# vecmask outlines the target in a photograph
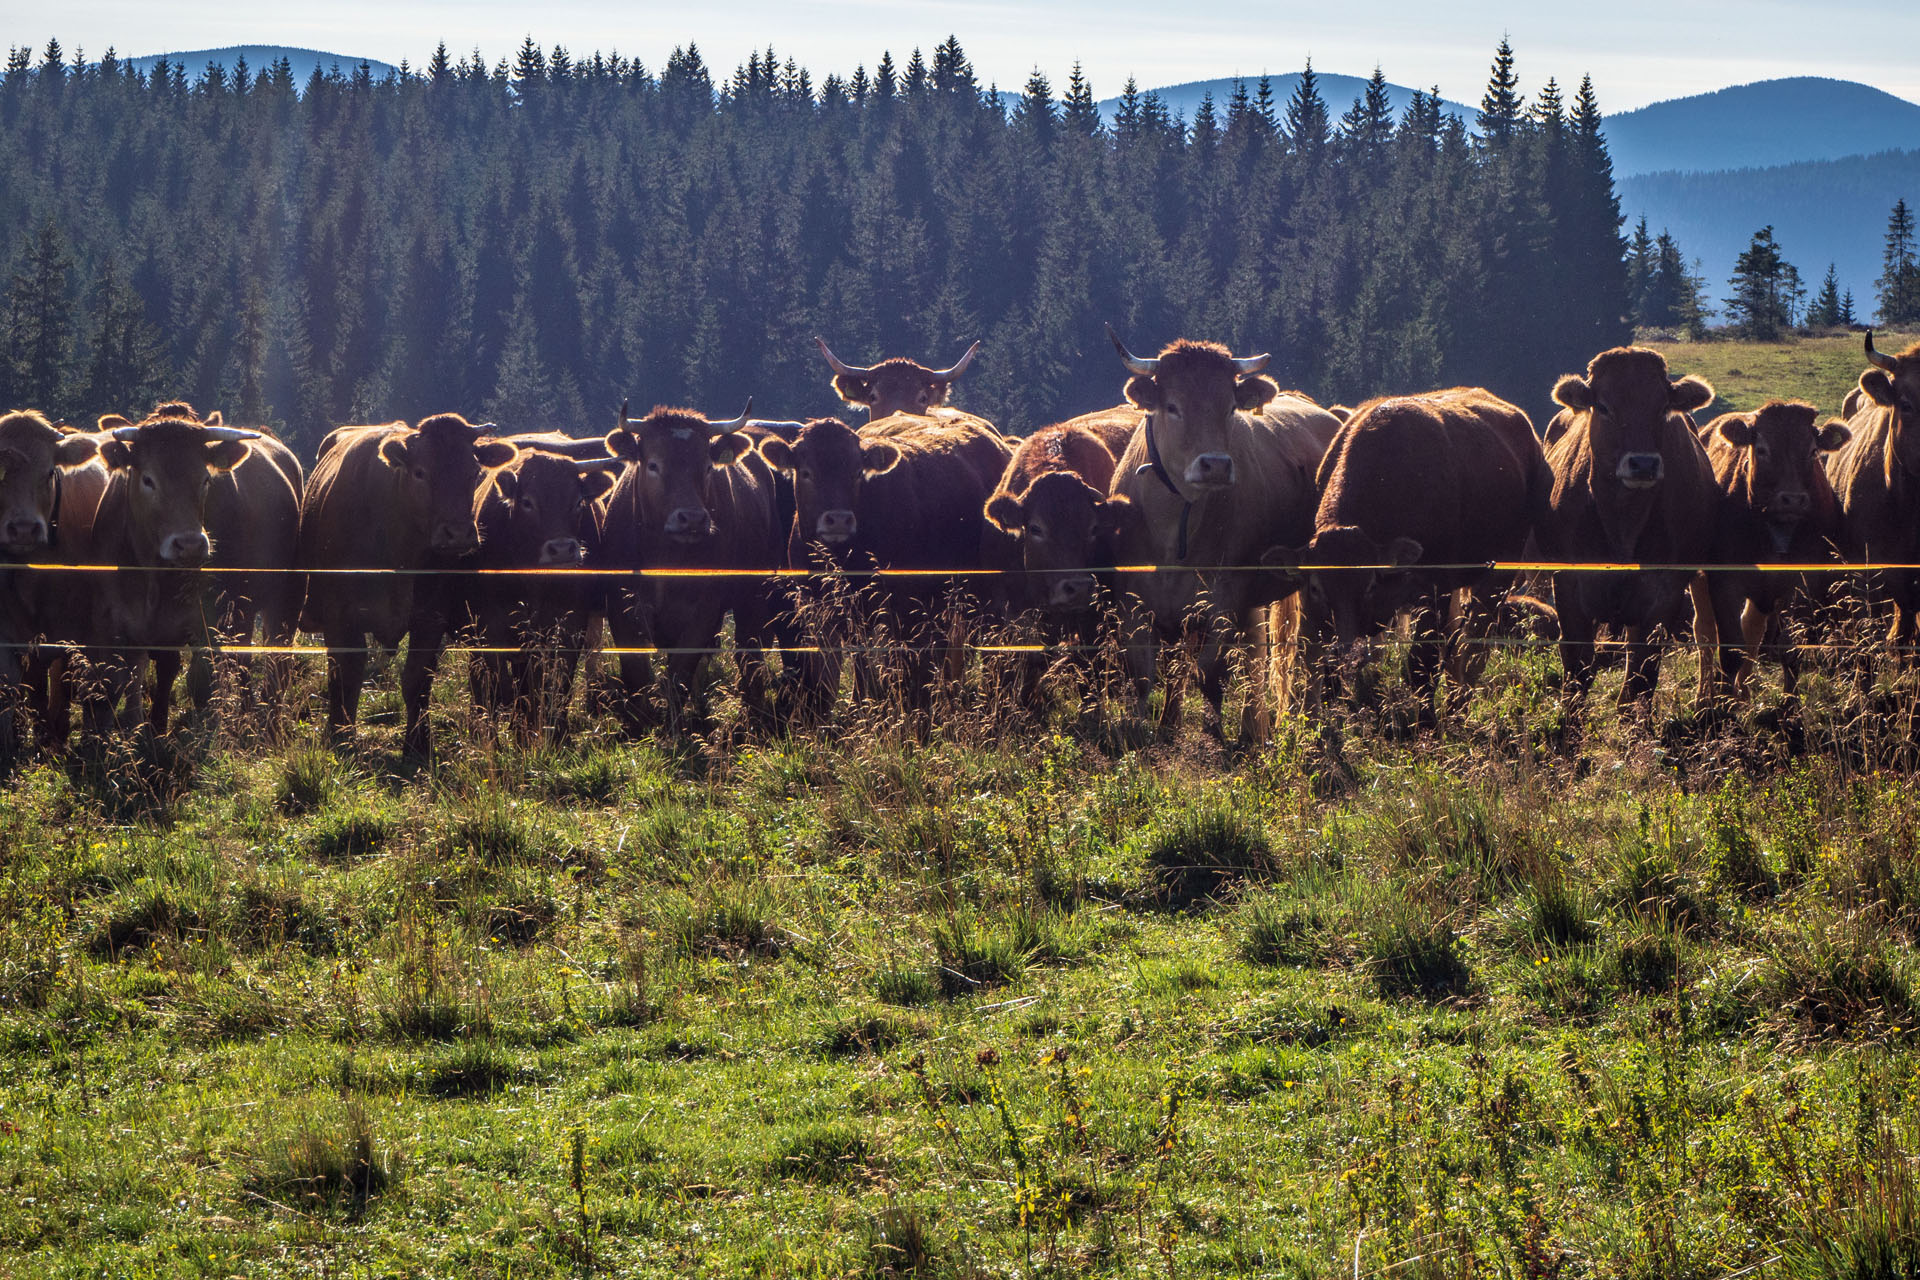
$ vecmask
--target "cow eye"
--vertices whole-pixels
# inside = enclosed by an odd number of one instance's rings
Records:
[[[414,467],[412,470],[412,475],[415,480],[422,483],[426,482],[428,478],[427,470],[423,467]]]
[[[1180,407],[1175,403],[1169,402],[1164,405],[1165,411],[1172,416],[1180,416]]]
[[[1046,540],[1047,534],[1045,526],[1041,524],[1033,523],[1029,523],[1027,531],[1029,536],[1035,540]]]
[[[151,475],[141,475],[142,483],[144,490],[151,491],[157,489],[157,484]]]
[[[801,467],[796,473],[797,479],[811,483],[813,476],[810,468]]]
[[[521,510],[531,513],[536,509],[536,505],[535,500],[531,497],[523,497],[519,499],[519,506]]]

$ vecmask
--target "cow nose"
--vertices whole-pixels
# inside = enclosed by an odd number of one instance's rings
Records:
[[[666,520],[665,531],[671,537],[693,537],[705,535],[710,530],[710,519],[707,511],[702,507],[682,507],[671,512]]]
[[[430,540],[431,549],[437,552],[461,552],[473,549],[477,544],[477,537],[471,524],[464,526],[443,520],[434,527]]]
[[[1050,604],[1060,608],[1080,608],[1090,603],[1094,595],[1095,581],[1091,574],[1071,574],[1055,579],[1050,592]]]
[[[1235,480],[1235,470],[1233,458],[1228,453],[1207,453],[1195,456],[1188,465],[1184,478],[1191,485],[1203,487],[1224,487],[1232,485]]]
[[[210,540],[202,530],[191,533],[176,533],[168,535],[163,541],[160,556],[164,563],[180,565],[196,565],[206,561],[210,552]]]
[[[18,518],[7,521],[3,532],[6,544],[16,547],[38,547],[46,545],[48,538],[48,522],[38,517],[28,519]]]
[[[832,541],[844,540],[852,537],[857,531],[857,516],[852,510],[838,509],[822,512],[816,523],[816,533],[820,538]]]
[[[550,539],[543,544],[540,555],[542,565],[568,565],[578,563],[582,558],[582,546],[578,539],[570,537]]]
[[[1616,471],[1617,478],[1629,488],[1642,489],[1649,488],[1659,483],[1664,477],[1664,461],[1659,453],[1627,453],[1622,456]]]
[[[1804,492],[1780,492],[1775,494],[1767,509],[1768,513],[1776,517],[1798,518],[1803,517],[1811,510],[1811,496]]]

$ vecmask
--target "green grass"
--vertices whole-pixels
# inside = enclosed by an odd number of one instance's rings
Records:
[[[762,744],[718,731],[710,743],[619,742],[589,716],[575,746],[518,748],[460,732],[460,689],[442,690],[439,758],[405,761],[387,722],[335,756],[299,728],[284,752],[198,730],[90,770],[30,763],[0,798],[0,1275],[1025,1276],[1363,1275],[1664,1276],[1906,1275],[1917,1252],[1913,1161],[1920,1156],[1920,799],[1842,687],[1808,676],[1806,756],[1757,715],[1709,737],[1670,688],[1646,719],[1560,708],[1538,654],[1496,656],[1484,689],[1440,737],[1343,724],[1337,756],[1308,725],[1283,725],[1278,746],[1229,754],[1203,738],[1117,755],[1104,728],[963,715],[922,743],[879,722]],[[1875,692],[1876,706],[1914,698],[1908,677]]]
[[[1693,374],[1705,377],[1719,395],[1715,403],[1696,417],[1703,423],[1719,413],[1751,410],[1771,399],[1798,399],[1813,404],[1824,414],[1839,415],[1844,398],[1867,368],[1860,334],[1794,338],[1773,344],[1725,340],[1703,342],[1655,341],[1649,343],[1664,354],[1674,375]],[[1876,331],[1876,348],[1884,352],[1897,352],[1920,339],[1920,334]]]

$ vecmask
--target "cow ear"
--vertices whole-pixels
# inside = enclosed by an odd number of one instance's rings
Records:
[[[1236,383],[1236,408],[1249,412],[1259,409],[1278,395],[1280,390],[1276,382],[1266,376],[1255,376]]]
[[[107,432],[120,427],[133,425],[125,416],[115,413],[101,415],[97,421],[97,430],[101,432]]]
[[[1264,566],[1279,570],[1288,580],[1296,581],[1304,577],[1306,573],[1298,567],[1309,558],[1311,547],[1294,548],[1283,545],[1274,545],[1260,555],[1260,563]]]
[[[1401,536],[1393,539],[1384,549],[1384,562],[1398,569],[1417,563],[1425,553],[1421,542],[1409,537]]]
[[[1895,405],[1896,399],[1891,379],[1883,370],[1875,369],[1862,373],[1859,382],[1859,389],[1875,403],[1884,406]]]
[[[64,436],[55,446],[54,453],[56,464],[62,467],[73,467],[82,465],[100,453],[100,442],[92,436],[81,434]]]
[[[217,472],[230,472],[248,456],[250,448],[245,440],[214,441],[206,444],[207,469]]]
[[[1694,412],[1712,403],[1716,395],[1714,388],[1703,379],[1697,376],[1689,375],[1674,382],[1670,388],[1669,405],[1671,409],[1683,412]]]
[[[989,522],[1007,533],[1017,533],[1025,525],[1025,511],[1020,499],[1004,490],[993,496],[985,505],[985,516]]]
[[[874,398],[871,380],[854,378],[843,375],[836,375],[832,383],[834,390],[843,402],[849,405],[871,405]]]
[[[378,451],[380,459],[389,466],[398,469],[404,469],[408,464],[408,447],[404,436],[388,436],[381,444]]]
[[[582,494],[589,503],[597,501],[611,491],[618,481],[617,471],[612,468],[599,468],[581,473]]]
[[[503,469],[496,472],[492,478],[493,487],[499,492],[502,497],[510,501],[518,495],[518,477],[511,471]]]
[[[109,439],[100,445],[99,456],[109,469],[124,469],[133,465],[133,452],[131,446],[117,439]]]
[[[604,444],[610,456],[636,462],[642,457],[643,451],[638,437],[629,430],[617,429],[605,437]]]
[[[1752,445],[1756,437],[1756,430],[1752,421],[1744,417],[1733,415],[1729,415],[1718,420],[1717,431],[1720,437],[1735,447],[1742,448]]]
[[[219,426],[224,425],[224,420],[221,411],[216,410],[207,415],[204,421],[205,425],[212,426]]]
[[[1157,383],[1152,377],[1136,376],[1129,380],[1124,389],[1124,397],[1129,403],[1142,410],[1149,412],[1156,410],[1162,401]]]
[[[509,441],[493,440],[478,443],[474,447],[475,457],[482,466],[490,469],[504,466],[513,461],[519,451]]]
[[[1836,418],[1830,420],[1821,427],[1815,439],[1816,450],[1820,452],[1832,452],[1845,446],[1851,439],[1851,429],[1840,419]]]
[[[712,462],[716,467],[726,467],[738,462],[753,450],[753,442],[745,433],[736,431],[717,436],[710,442],[709,455]]]
[[[791,443],[776,436],[767,436],[759,442],[758,449],[762,457],[771,468],[778,472],[787,473],[793,470],[793,455]]]
[[[1582,376],[1569,374],[1562,377],[1556,384],[1553,390],[1552,397],[1555,402],[1577,412],[1590,409],[1594,403],[1590,384]]]
[[[1134,505],[1126,495],[1114,495],[1106,498],[1098,505],[1097,516],[1106,533],[1117,538],[1122,534],[1135,514]]]
[[[1328,408],[1329,413],[1344,425],[1353,415],[1356,410],[1351,406],[1336,404]]]
[[[892,471],[901,459],[901,453],[897,446],[882,440],[865,444],[861,450],[864,474],[868,476],[880,475]]]

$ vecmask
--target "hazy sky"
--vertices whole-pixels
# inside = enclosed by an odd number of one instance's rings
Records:
[[[658,70],[673,46],[693,41],[719,75],[769,43],[822,77],[893,51],[897,62],[956,33],[983,81],[1017,89],[1037,64],[1058,86],[1078,59],[1101,97],[1115,93],[1130,74],[1145,87],[1232,75],[1297,70],[1308,56],[1323,70],[1364,75],[1378,62],[1397,84],[1438,85],[1451,99],[1478,101],[1492,49],[1505,32],[1514,42],[1524,88],[1530,91],[1552,74],[1569,86],[1591,72],[1608,112],[1748,81],[1791,75],[1820,75],[1861,81],[1916,101],[1920,91],[1920,1],[1856,0],[1842,7],[1810,0],[1612,0],[1602,5],[1520,0],[1373,0],[1363,6],[1329,2],[1075,0],[1040,5],[1003,0],[746,0],[697,4],[634,0],[312,0],[299,4],[221,0],[75,0],[41,7],[7,0],[5,40],[42,46],[50,35],[95,57],[110,44],[129,55],[257,43],[291,45],[419,65],[443,38],[455,52],[478,46],[492,62],[527,36],[580,53],[617,48]]]

